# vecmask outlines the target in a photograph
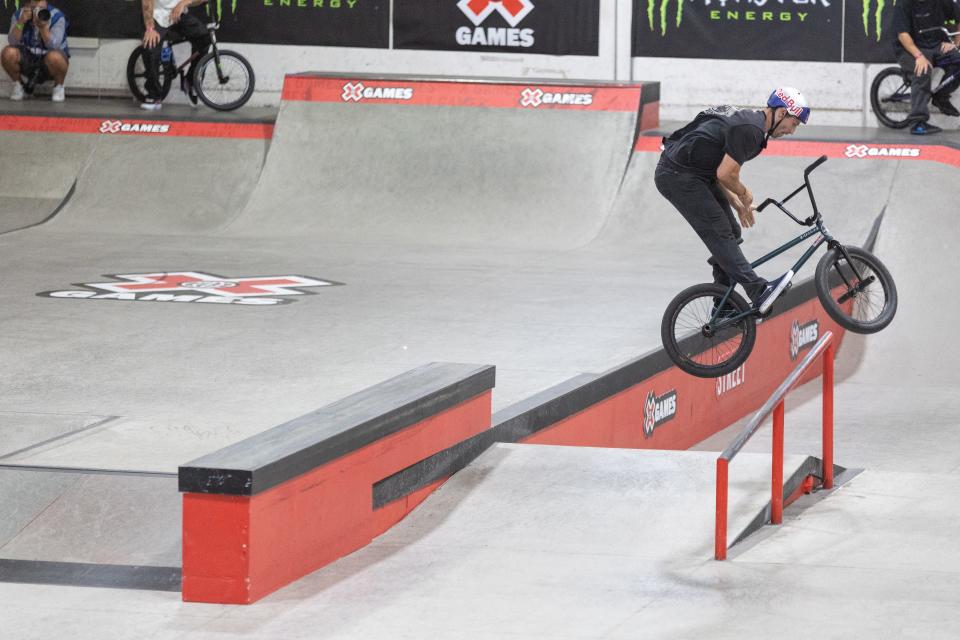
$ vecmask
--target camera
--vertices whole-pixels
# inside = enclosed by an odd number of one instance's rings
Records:
[[[46,8],[42,8],[37,12],[36,17],[39,22],[48,22],[51,18],[51,12]]]

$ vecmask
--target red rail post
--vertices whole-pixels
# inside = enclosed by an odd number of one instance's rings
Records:
[[[774,410],[773,423],[773,448],[771,514],[771,524],[781,524],[783,508],[783,477],[784,435],[784,403],[781,399]]]
[[[835,346],[831,340],[825,351],[823,365],[823,386],[822,393],[823,425],[822,429],[823,449],[823,488],[828,489],[833,488],[834,472],[833,473],[834,405],[833,393],[834,389],[834,364]]]
[[[722,457],[717,459],[717,467],[716,474],[717,478],[716,491],[716,516],[715,539],[715,560],[726,560],[727,523],[728,475],[728,460]]]

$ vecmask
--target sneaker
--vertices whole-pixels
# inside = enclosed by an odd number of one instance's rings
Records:
[[[943,129],[929,123],[920,122],[914,125],[911,130],[911,134],[918,135],[927,135],[939,133]]]
[[[190,102],[194,106],[198,106],[198,98],[196,92],[194,91],[193,84],[185,76],[181,76],[181,91],[186,94]]]
[[[162,107],[162,102],[158,101],[147,100],[147,101],[141,103],[140,106],[141,109],[152,111],[159,111]]]
[[[22,84],[18,81],[13,83],[13,87],[10,96],[10,100],[15,101],[22,101],[24,98],[24,90]]]
[[[960,116],[960,112],[952,104],[948,96],[938,96],[934,95],[931,102],[945,115],[953,117]]]
[[[792,284],[791,280],[794,274],[793,270],[790,270],[775,280],[768,283],[763,291],[754,302],[754,307],[760,314],[764,314],[769,311],[774,301],[787,292]]]
[[[51,100],[54,102],[65,102],[65,89],[63,85],[55,85],[52,91]]]

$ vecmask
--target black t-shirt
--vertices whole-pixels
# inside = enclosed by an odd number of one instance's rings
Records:
[[[954,0],[900,0],[895,7],[893,17],[892,32],[896,38],[900,33],[908,33],[919,48],[933,48],[948,40],[941,30],[925,33],[920,33],[922,29],[945,26],[946,21],[960,19],[960,10]],[[895,50],[898,54],[903,48],[898,39],[895,39]]]
[[[725,154],[741,165],[759,155],[765,146],[765,117],[763,111],[747,110],[738,110],[728,106],[720,106],[701,112],[693,122],[664,139],[664,156],[679,169],[714,179]]]

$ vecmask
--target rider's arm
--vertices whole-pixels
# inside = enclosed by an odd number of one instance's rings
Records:
[[[154,20],[153,16],[154,8],[154,0],[142,0],[142,14],[145,30],[149,31],[154,28]]]
[[[15,12],[11,17],[11,26],[8,35],[8,41],[11,46],[18,46],[21,40],[23,31],[23,24],[18,19],[19,12]]]
[[[919,58],[923,56],[922,52],[920,50],[916,45],[911,35],[907,32],[900,32],[897,37],[900,43],[909,54],[915,58]]]
[[[717,170],[717,180],[724,190],[731,193],[742,203],[745,196],[750,193],[746,186],[740,181],[740,175],[741,165],[729,155],[725,154]]]

